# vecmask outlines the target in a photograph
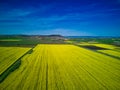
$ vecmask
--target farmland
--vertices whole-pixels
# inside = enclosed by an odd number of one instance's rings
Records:
[[[31,53],[27,54],[23,57],[21,59],[21,63],[20,67],[13,72],[1,83],[0,84],[0,89],[3,90],[119,90],[120,88],[120,83],[119,85],[120,79],[120,63],[119,59],[115,58],[87,49],[73,45],[65,44],[38,44],[33,50]]]
[[[120,52],[115,51],[111,50],[100,50],[98,51],[104,54],[106,54],[120,58]]]
[[[120,0],[0,0],[0,90],[120,90]]]
[[[19,58],[27,52],[30,48],[14,47],[0,47],[0,75],[2,73],[9,67],[17,60],[19,59],[17,58]]]
[[[50,44],[55,43],[53,44],[57,43],[55,44],[62,44],[60,43],[64,44],[67,42],[64,41],[64,37],[60,35],[0,35],[0,46],[5,46],[9,47],[7,46],[11,47],[15,46],[13,47],[33,47],[37,45],[38,44]]]

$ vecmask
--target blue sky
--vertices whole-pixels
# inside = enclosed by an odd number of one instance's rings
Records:
[[[70,36],[116,36],[120,36],[120,0],[0,0],[0,34],[46,34],[58,34]]]

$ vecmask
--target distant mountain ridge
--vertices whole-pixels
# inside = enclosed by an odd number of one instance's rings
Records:
[[[70,38],[120,38],[120,36],[65,36],[63,37]]]
[[[60,38],[64,38],[64,36],[55,34],[51,34],[53,35],[0,35],[0,38],[16,38],[23,37],[28,38],[26,37],[31,38],[57,38],[55,37]]]

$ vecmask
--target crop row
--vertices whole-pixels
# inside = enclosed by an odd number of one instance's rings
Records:
[[[30,48],[24,48],[20,47],[22,48],[18,47],[0,47],[0,74],[1,74],[9,67],[17,60],[19,59],[17,58],[19,58],[27,52]]]
[[[115,51],[111,50],[99,50],[99,52],[101,52],[105,54],[106,54],[120,58],[120,52]]]
[[[96,52],[72,45],[52,45],[44,44],[42,45],[38,45],[34,48],[32,53],[30,54],[25,55],[21,60],[21,66],[7,77],[0,85],[1,90],[119,90],[120,88],[120,83],[119,85],[120,79],[120,61],[117,59]]]

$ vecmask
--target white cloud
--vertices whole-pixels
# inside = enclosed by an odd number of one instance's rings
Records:
[[[55,34],[59,34],[65,36],[88,36],[92,35],[92,34],[85,32],[82,30],[75,30],[69,29],[57,28],[57,29],[43,30],[35,30],[31,32],[33,33],[29,32],[29,34],[42,34],[46,35]],[[28,33],[28,32],[27,31],[27,33]]]

